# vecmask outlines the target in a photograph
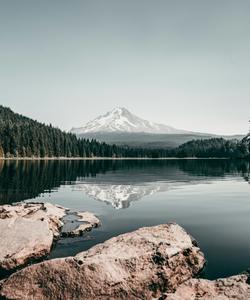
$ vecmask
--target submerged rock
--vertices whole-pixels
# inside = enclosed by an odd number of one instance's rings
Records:
[[[247,283],[248,277],[247,275],[236,275],[238,276],[227,277],[229,278],[220,279],[212,281],[203,279],[192,279],[187,281],[178,287],[175,293],[171,294],[167,294],[160,299],[175,300],[197,300],[195,299],[204,300],[250,300],[250,285]]]
[[[86,232],[90,231],[94,228],[98,228],[101,224],[100,220],[92,213],[88,212],[78,212],[73,214],[73,220],[72,220],[63,227],[61,234],[64,237],[72,237],[81,236]]]
[[[38,260],[48,255],[50,252],[54,241],[58,239],[60,235],[61,229],[64,224],[63,218],[67,213],[67,209],[60,206],[47,203],[22,203],[24,202],[13,205],[6,205],[0,206],[0,270],[11,270],[24,265],[34,260]],[[86,224],[81,224],[77,227],[88,224],[91,228],[94,227],[94,223],[89,223],[91,220],[90,216],[93,215],[92,222],[95,218],[98,220],[94,215],[85,213],[86,215],[86,220],[82,217],[80,221],[87,221]],[[76,235],[84,230],[81,228],[73,234]]]
[[[174,292],[179,285],[198,274],[205,264],[204,256],[188,234],[178,224],[166,224],[153,227],[147,227],[115,237],[73,257],[61,259],[55,259],[34,265],[28,267],[12,275],[1,284],[0,295],[6,299],[55,299],[83,299],[87,300],[110,299],[151,299],[159,296],[166,292]]]

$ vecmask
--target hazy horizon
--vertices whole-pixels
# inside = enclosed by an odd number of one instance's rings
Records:
[[[250,116],[250,59],[250,2],[246,0],[235,1],[231,0],[208,1],[190,0],[165,1],[131,0],[126,1],[112,0],[91,2],[82,0],[69,1],[61,0],[36,2],[31,0],[15,1],[0,1],[0,76],[1,104],[9,107],[16,112],[66,130],[80,126],[116,107],[124,107],[143,119],[192,131],[222,134],[246,134],[248,130],[248,120]]]

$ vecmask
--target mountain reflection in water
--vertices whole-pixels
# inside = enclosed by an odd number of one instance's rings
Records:
[[[73,190],[83,190],[86,194],[95,199],[109,203],[116,209],[128,207],[131,201],[135,201],[140,199],[145,196],[170,189],[187,184],[196,184],[200,182],[209,182],[218,178],[235,175],[241,176],[247,181],[249,181],[249,161],[241,160],[231,161],[233,160],[89,160],[85,161],[81,160],[56,160],[54,161],[0,161],[0,204],[11,203],[36,197],[43,193],[51,193],[62,185],[71,185]]]

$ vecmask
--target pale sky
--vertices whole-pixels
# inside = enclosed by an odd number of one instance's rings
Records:
[[[11,108],[15,111],[44,122],[52,124],[66,130],[80,126],[91,119],[117,106],[125,107],[142,118],[189,130],[222,134],[246,133],[248,129],[248,120],[250,116],[250,0],[244,0],[122,0],[41,0],[0,0],[0,103]]]

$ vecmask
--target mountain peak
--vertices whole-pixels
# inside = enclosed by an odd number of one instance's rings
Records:
[[[72,128],[71,132],[77,134],[81,134],[101,132],[116,132],[137,133],[141,132],[148,133],[176,133],[174,134],[181,133],[189,133],[186,131],[182,130],[171,127],[166,125],[150,122],[139,117],[133,114],[127,109],[123,107],[116,107],[105,114],[100,116],[93,120],[88,122],[87,124],[82,127],[78,128]]]
[[[109,114],[111,114],[119,116],[129,114],[131,115],[130,111],[127,109],[123,107],[116,107],[110,111],[106,113],[106,115]]]
[[[110,112],[112,112],[116,113],[117,111],[117,113],[130,112],[124,107],[118,107],[120,106],[116,107]]]

